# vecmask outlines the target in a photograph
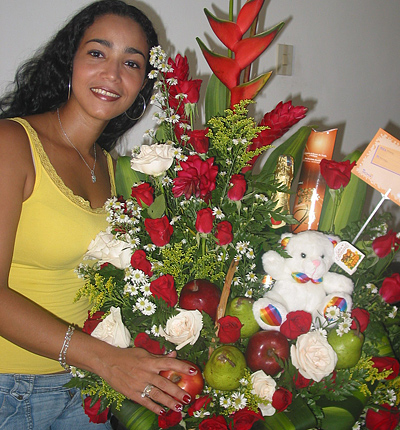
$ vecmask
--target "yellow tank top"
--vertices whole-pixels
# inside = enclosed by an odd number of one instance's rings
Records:
[[[105,208],[92,209],[89,202],[73,193],[63,182],[51,164],[35,131],[26,120],[18,118],[15,120],[24,127],[29,138],[36,172],[35,184],[32,194],[23,204],[16,237],[13,258],[9,278],[9,287],[30,299],[62,320],[81,326],[87,317],[88,303],[85,299],[74,304],[75,293],[83,284],[83,280],[78,277],[74,270],[81,261],[91,240],[101,231],[107,228]],[[62,370],[58,362],[29,352],[0,337],[0,373],[46,374],[58,372]],[[112,158],[106,151],[111,187],[111,194],[116,195]]]

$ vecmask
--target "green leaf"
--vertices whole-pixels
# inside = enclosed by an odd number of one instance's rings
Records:
[[[122,404],[120,410],[116,410],[115,405],[111,405],[111,411],[122,425],[128,430],[142,430],[144,429],[149,430],[158,429],[158,422],[157,415],[151,411],[140,405],[126,399]]]
[[[224,111],[229,107],[229,92],[227,87],[213,74],[212,74],[208,83],[206,92],[205,101],[205,118],[207,123],[210,118],[219,115],[223,115]]]
[[[138,172],[134,171],[131,167],[130,162],[130,156],[119,156],[117,160],[116,170],[115,174],[115,178],[117,194],[122,195],[124,199],[128,199],[131,195],[131,189],[133,185],[141,180],[144,176]]]
[[[156,198],[149,208],[147,210],[148,215],[153,219],[161,218],[163,215],[165,211],[166,206],[165,205],[165,200],[164,195],[160,195],[156,197]]]
[[[309,126],[302,126],[299,130],[283,143],[273,150],[271,154],[268,157],[260,173],[256,177],[257,181],[262,181],[266,180],[274,174],[279,156],[284,154],[293,156],[294,162],[294,177],[295,177],[302,161],[303,152],[308,138],[313,128]]]

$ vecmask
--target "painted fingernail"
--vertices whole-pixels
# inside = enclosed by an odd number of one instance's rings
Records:
[[[189,404],[191,402],[191,398],[190,395],[186,395],[183,397],[183,401],[185,404]]]
[[[175,409],[177,412],[181,412],[183,410],[183,406],[181,404],[177,404],[176,406],[175,404]]]
[[[159,413],[159,415],[165,415],[166,413],[167,412],[163,409],[161,409]]]
[[[192,368],[189,369],[189,373],[193,375],[197,374],[197,369],[192,367]]]

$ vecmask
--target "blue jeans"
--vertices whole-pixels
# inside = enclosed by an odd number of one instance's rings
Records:
[[[109,422],[102,424],[89,423],[89,417],[83,412],[81,392],[77,389],[70,389],[63,386],[70,380],[71,375],[67,374],[35,375],[13,374],[0,374],[0,430],[110,430],[111,426]]]

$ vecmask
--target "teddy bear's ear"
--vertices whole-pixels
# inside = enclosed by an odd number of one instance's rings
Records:
[[[284,233],[286,234],[282,234],[281,237],[280,243],[283,249],[286,249],[287,246],[291,237],[294,235],[290,233]]]

